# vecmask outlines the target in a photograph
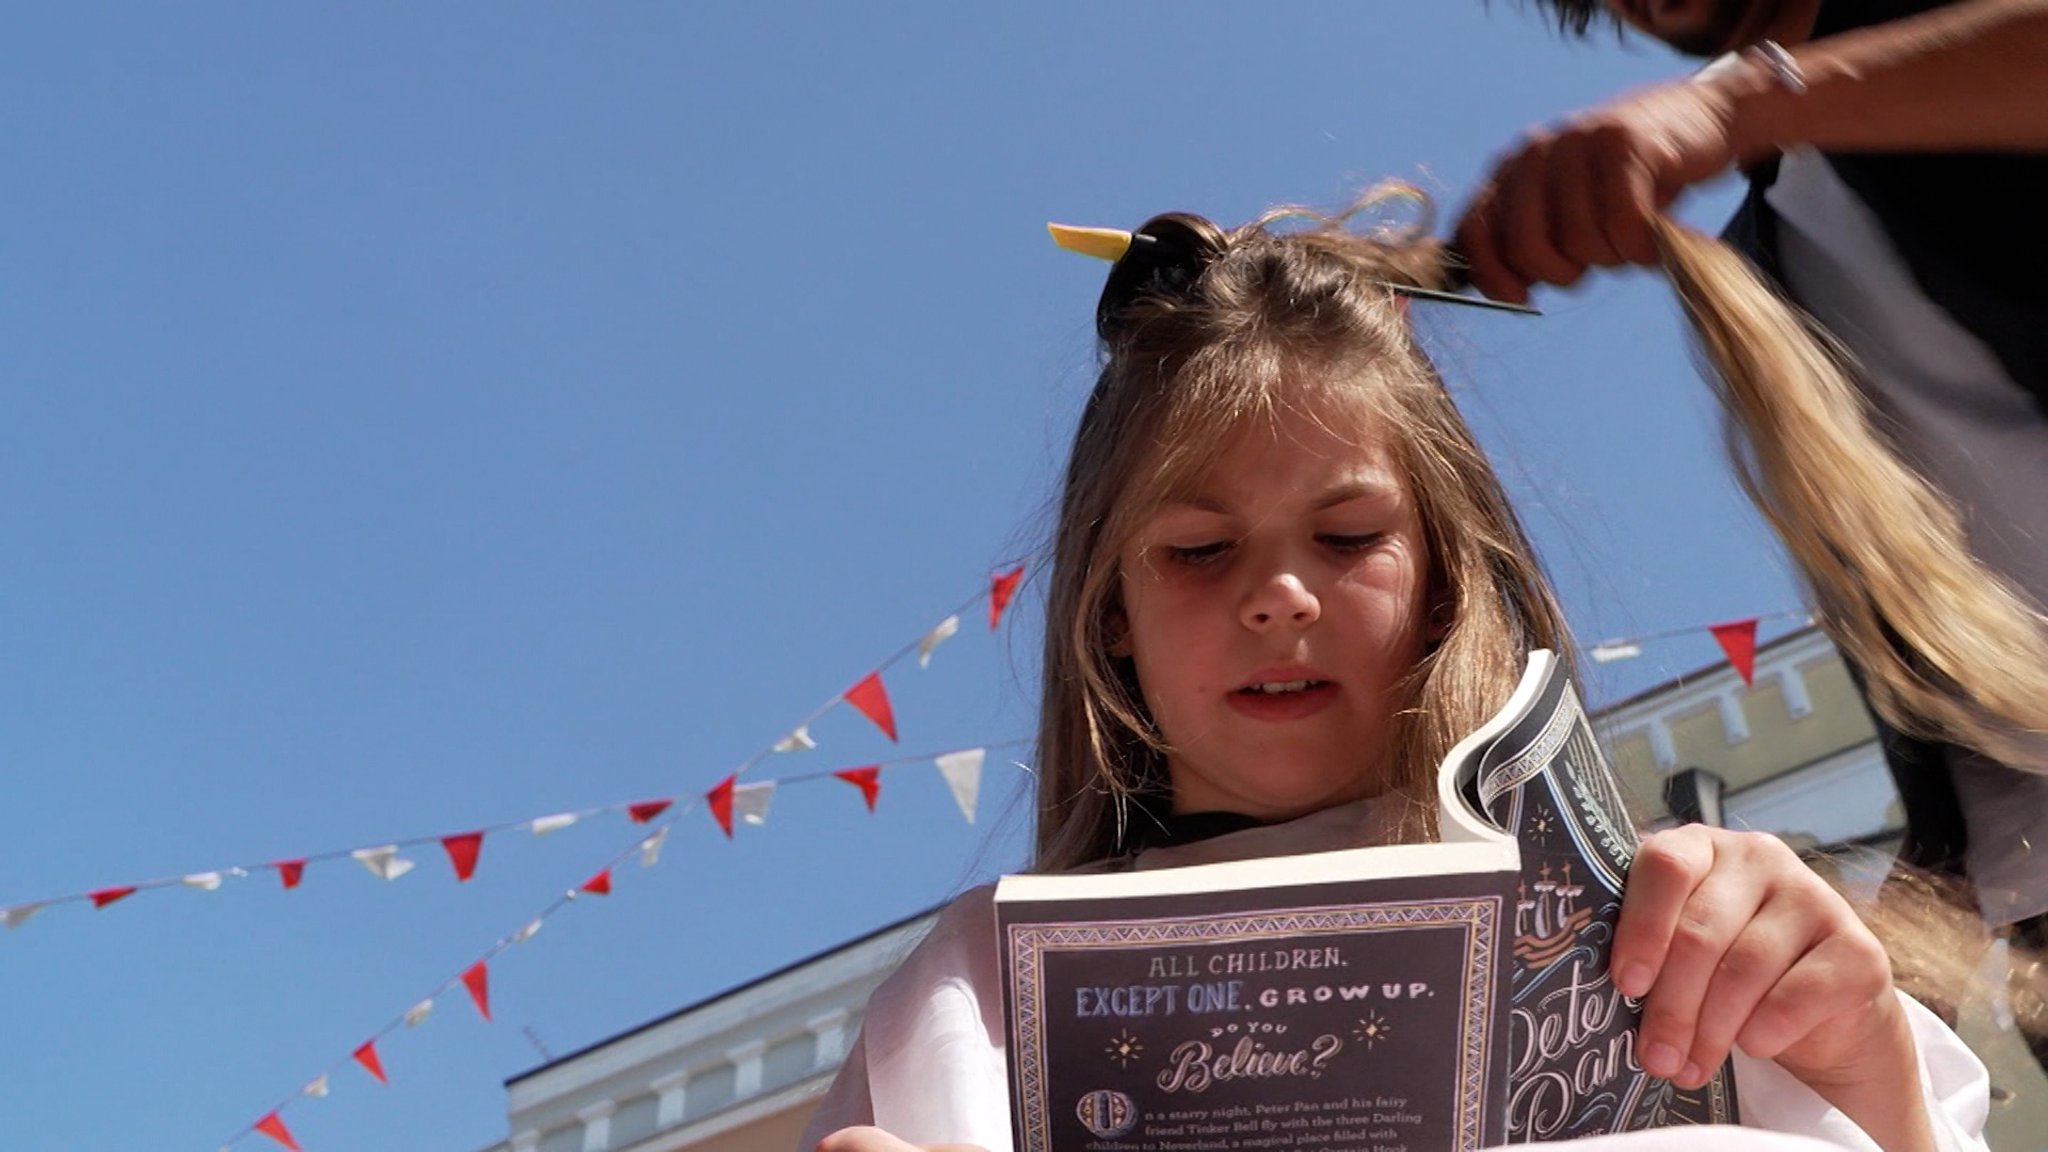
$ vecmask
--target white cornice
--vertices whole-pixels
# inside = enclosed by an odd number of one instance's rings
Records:
[[[754,1122],[804,1105],[824,1094],[836,1072],[835,1068],[777,1090],[735,1104],[685,1124],[659,1132],[615,1152],[676,1152]]]
[[[555,1105],[647,1065],[646,1082],[681,1065],[723,1058],[728,1049],[769,1039],[758,1032],[765,1017],[794,1009],[801,1013],[792,1030],[801,1031],[806,1021],[840,1008],[858,1009],[873,985],[895,967],[930,926],[929,915],[815,959],[732,994],[723,995],[688,1011],[599,1045],[517,1081],[508,1088],[508,1112],[515,1117]]]
[[[1617,731],[1634,729],[1654,720],[1692,713],[1714,705],[1720,694],[1746,690],[1738,674],[1726,662],[1709,668],[1690,680],[1674,681],[1599,711],[1598,722]],[[1757,652],[1753,673],[1758,680],[1820,659],[1837,656],[1831,643],[1821,630],[1816,627],[1778,639]]]
[[[1657,764],[1667,769],[1677,766],[1669,726],[1676,719],[1711,710],[1721,719],[1725,738],[1732,744],[1748,739],[1747,723],[1740,706],[1741,696],[1749,691],[1733,668],[1724,663],[1707,669],[1689,680],[1675,681],[1599,711],[1594,719],[1595,727],[1607,741],[1640,734],[1650,739]],[[1788,712],[1797,720],[1811,713],[1812,705],[1803,681],[1802,670],[1816,662],[1840,659],[1826,635],[1815,626],[1775,641],[1757,652],[1754,680],[1775,679],[1785,696]]]

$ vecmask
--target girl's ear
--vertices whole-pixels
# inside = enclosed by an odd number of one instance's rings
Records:
[[[1456,609],[1454,599],[1448,590],[1440,590],[1432,598],[1427,620],[1427,637],[1429,645],[1433,648],[1444,641],[1456,620]]]
[[[1121,608],[1115,608],[1108,611],[1105,621],[1107,634],[1109,638],[1108,651],[1111,656],[1128,659],[1133,653],[1130,637],[1130,630],[1127,616]]]

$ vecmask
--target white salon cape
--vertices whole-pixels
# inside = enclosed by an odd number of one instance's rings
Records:
[[[942,911],[930,933],[871,997],[860,1032],[798,1147],[807,1152],[824,1136],[847,1126],[875,1125],[913,1144],[965,1143],[997,1152],[1012,1152],[1005,1037],[992,886],[965,892]],[[1735,1056],[1741,1127],[1673,1128],[1549,1144],[1562,1152],[1797,1152],[1841,1148],[1881,1152],[1860,1128],[1775,1064]],[[1904,1001],[1919,1049],[1922,1085],[1938,1146],[1946,1152],[1983,1152],[1989,1085],[1985,1067],[1955,1034],[1919,1004]],[[1128,866],[1146,869],[1322,851],[1389,841],[1392,831],[1370,801],[1324,811],[1284,825],[1254,828],[1187,845],[1143,851]]]

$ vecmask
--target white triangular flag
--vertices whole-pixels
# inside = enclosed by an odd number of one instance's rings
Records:
[[[418,1003],[406,1011],[403,1017],[404,1024],[409,1028],[417,1027],[426,1020],[433,1008],[433,1002],[431,998]]]
[[[517,931],[512,938],[514,943],[523,943],[533,937],[540,929],[542,925],[542,920],[536,918]]]
[[[967,822],[974,824],[980,777],[986,753],[985,749],[978,748],[948,753],[937,757],[934,762],[949,786]]]
[[[362,864],[373,874],[386,881],[393,881],[415,868],[414,862],[397,856],[395,844],[377,847],[356,850],[351,853],[352,857]]]
[[[919,640],[917,647],[918,659],[921,668],[928,667],[934,650],[943,642],[957,633],[959,626],[959,617],[955,615],[947,618]]]
[[[736,818],[751,825],[760,826],[765,825],[776,784],[773,780],[739,785],[732,790],[732,811]]]
[[[1642,649],[1638,644],[1627,642],[1614,642],[1595,646],[1588,653],[1596,663],[1604,663],[1641,656]]]
[[[0,924],[4,924],[10,930],[18,928],[28,922],[43,906],[37,903],[0,909]]]
[[[574,825],[578,820],[578,815],[574,813],[562,813],[531,820],[529,827],[534,835],[539,836]]]
[[[817,745],[808,732],[807,726],[800,726],[788,735],[774,744],[771,750],[782,753],[814,749]]]
[[[206,891],[215,891],[222,885],[222,874],[218,872],[203,872],[188,875],[183,877],[181,882],[188,887]]]
[[[657,863],[669,828],[663,827],[642,841],[640,848],[641,865],[645,868],[651,868]]]
[[[329,1093],[328,1074],[322,1074],[313,1081],[306,1085],[302,1091],[305,1096],[312,1098],[325,1098]]]

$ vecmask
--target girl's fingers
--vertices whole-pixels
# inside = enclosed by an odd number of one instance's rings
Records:
[[[1623,994],[1637,998],[1645,997],[1656,982],[1686,900],[1713,867],[1714,851],[1711,839],[1700,826],[1689,826],[1657,834],[1644,840],[1631,866],[1609,965],[1616,985]]]
[[[1702,999],[1686,1063],[1677,1080],[1681,1087],[1698,1087],[1726,1060],[1732,1047],[1753,1023],[1758,1009],[1802,963],[1825,933],[1827,922],[1801,893],[1780,891],[1768,895],[1762,906],[1718,956]]]
[[[1653,987],[1645,1001],[1638,1043],[1642,1066],[1651,1073],[1686,1085],[1704,1082],[1712,1066],[1694,1066],[1691,1059],[1710,988],[1731,946],[1753,921],[1768,892],[1752,869],[1724,866],[1709,870],[1679,903]],[[1710,843],[1710,850],[1717,859],[1730,846]]]
[[[1808,1038],[1829,1021],[1868,1009],[1890,992],[1889,962],[1881,944],[1858,923],[1827,934],[1788,971],[1753,1010],[1736,1038],[1744,1051],[1759,1058],[1774,1059]]]
[[[920,1152],[919,1148],[878,1127],[859,1126],[841,1129],[826,1136],[816,1147],[816,1152]],[[983,1152],[978,1147],[969,1145],[933,1145],[922,1152]]]

